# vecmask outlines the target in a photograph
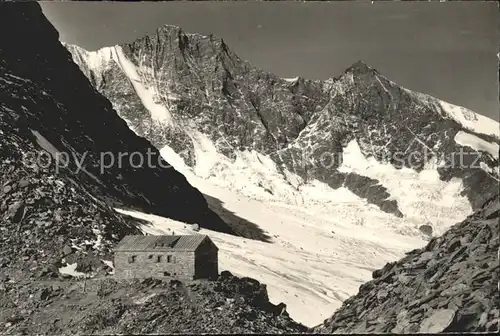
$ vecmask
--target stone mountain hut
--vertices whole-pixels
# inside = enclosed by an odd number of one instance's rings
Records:
[[[144,236],[136,235],[124,237],[114,250],[115,278],[166,278],[183,280],[206,279],[215,279],[218,275],[218,248],[207,235],[196,234],[194,235],[184,235]]]

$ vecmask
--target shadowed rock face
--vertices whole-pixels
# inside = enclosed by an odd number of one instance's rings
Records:
[[[186,179],[172,168],[134,166],[126,159],[113,165],[106,161],[106,168],[101,171],[101,154],[118,157],[118,153],[137,153],[145,156],[150,153],[152,159],[159,158],[158,151],[145,139],[134,134],[112,108],[108,100],[96,91],[74,63],[66,49],[59,43],[57,32],[44,17],[37,3],[1,3],[0,8],[0,28],[1,32],[0,41],[0,275],[11,279],[59,277],[58,268],[71,260],[75,262],[88,257],[97,263],[91,270],[104,267],[100,260],[108,255],[114,244],[127,234],[141,234],[137,227],[140,223],[117,214],[112,207],[132,208],[158,214],[188,223],[197,223],[202,227],[231,233],[231,229],[209,209],[203,195],[187,183]],[[61,153],[67,153],[69,160],[63,157]],[[57,153],[62,162],[55,159]]]
[[[136,208],[189,223],[198,223],[202,226],[225,232],[232,232],[224,222],[208,209],[207,204],[201,193],[189,185],[185,178],[166,163],[149,141],[134,134],[116,113],[107,99],[97,92],[73,62],[69,53],[58,41],[58,34],[41,12],[37,5],[2,4],[0,29],[10,32],[0,37],[0,127],[4,132],[3,137],[14,144],[19,139],[35,144],[42,142],[42,146],[36,144],[33,150],[47,149],[47,142],[52,150],[67,153],[70,158],[70,170],[74,172],[78,170],[74,157],[83,162],[83,167],[73,177],[94,195],[98,196],[115,206]]]
[[[341,308],[313,331],[323,333],[408,333],[425,332],[429,333],[446,332],[481,332],[498,330],[500,311],[498,300],[499,265],[498,261],[499,237],[500,197],[497,195],[464,221],[455,225],[441,237],[432,239],[426,247],[409,252],[406,257],[396,262],[387,264],[384,268],[373,273],[374,280],[362,285],[358,294],[346,300]]]
[[[197,162],[195,151],[200,134],[214,144],[218,151],[233,160],[241,150],[254,150],[270,157],[280,169],[295,173],[306,181],[319,180],[334,188],[345,187],[385,211],[398,216],[404,216],[397,201],[379,180],[353,172],[349,173],[339,171],[345,146],[353,140],[358,143],[363,155],[387,162],[398,168],[410,167],[419,172],[430,156],[435,155],[450,162],[451,154],[465,148],[454,141],[454,136],[465,128],[448,116],[437,99],[401,88],[359,60],[340,76],[324,81],[316,81],[299,78],[285,80],[258,68],[241,59],[219,38],[186,33],[177,27],[165,25],[157,29],[155,33],[127,44],[105,48],[90,53],[77,46],[67,46],[75,61],[97,89],[110,100],[118,113],[136,133],[149,139],[157,148],[170,147],[183,158],[187,165],[195,166]],[[491,167],[498,167],[498,159],[483,154],[473,167],[463,167],[439,168],[442,181],[457,177],[464,181],[464,192],[475,209],[495,193],[494,178],[478,167],[480,162]],[[137,82],[150,90],[157,107],[153,114],[137,93]],[[132,81],[123,66],[123,62],[130,62],[137,77]],[[477,134],[482,139],[498,143],[498,138]]]

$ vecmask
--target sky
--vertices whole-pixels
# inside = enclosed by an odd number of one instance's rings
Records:
[[[130,41],[154,32],[157,27],[163,24],[177,25],[187,32],[216,35],[223,38],[233,51],[256,66],[284,77],[299,76],[312,79],[325,79],[339,75],[354,62],[362,60],[388,78],[409,89],[430,94],[451,103],[463,106],[499,121],[498,51],[500,14],[497,2],[386,2],[373,4],[369,1],[351,2],[190,2],[41,2],[44,13],[60,33],[60,39],[65,42],[79,45],[89,50]]]

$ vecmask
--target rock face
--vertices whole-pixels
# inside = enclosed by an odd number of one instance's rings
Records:
[[[313,331],[323,333],[400,333],[475,332],[498,331],[500,320],[500,310],[498,298],[499,265],[498,261],[499,241],[499,224],[500,196],[497,195],[464,221],[455,225],[441,237],[432,239],[425,248],[409,252],[406,257],[394,263],[387,264],[383,269],[373,272],[374,280],[362,285],[357,295],[346,300],[341,308]]]
[[[201,281],[185,284],[177,281],[165,282],[150,279],[118,283],[113,280],[88,280],[85,289],[81,283],[61,282],[56,285],[45,283],[37,285],[33,282],[23,288],[18,284],[6,284],[3,295],[11,300],[0,300],[0,333],[17,334],[54,334],[61,335],[90,334],[165,334],[174,333],[185,334],[212,333],[216,334],[225,333],[239,334],[244,333],[294,333],[307,331],[305,327],[291,320],[281,304],[276,306],[269,302],[265,286],[250,278],[237,278],[226,272],[216,281],[208,282]]]
[[[105,197],[116,206],[137,208],[189,223],[199,223],[203,226],[229,232],[229,228],[209,210],[202,194],[188,184],[185,178],[162,160],[158,152],[146,139],[136,136],[118,116],[107,99],[97,92],[73,62],[69,53],[59,42],[57,33],[37,6],[2,4],[2,29],[12,30],[12,34],[3,34],[0,40],[1,109],[2,145],[8,141],[15,144],[18,137],[34,145],[35,149],[48,151],[54,156],[58,154],[63,165],[69,159],[67,172],[74,172],[73,176],[83,181],[90,192]],[[32,155],[20,152],[25,157],[38,158]]]
[[[153,34],[127,44],[113,46],[90,52],[76,46],[67,45],[75,61],[97,89],[110,100],[119,114],[136,133],[147,138],[159,149],[169,148],[166,155],[178,155],[184,164],[205,177],[224,176],[226,180],[243,178],[231,175],[231,164],[245,162],[246,152],[258,152],[260,161],[271,160],[283,183],[278,184],[268,176],[259,176],[255,184],[269,194],[278,195],[282,185],[290,185],[300,192],[302,184],[315,180],[325,183],[333,189],[344,187],[385,211],[400,217],[408,215],[399,203],[408,203],[390,185],[405,178],[393,176],[384,181],[374,169],[346,167],[346,146],[356,144],[363,159],[372,158],[390,168],[408,167],[418,174],[429,162],[429,158],[434,157],[442,164],[437,168],[440,181],[450,181],[455,178],[463,180],[461,195],[467,197],[472,208],[476,208],[495,192],[494,182],[498,172],[498,123],[463,108],[451,105],[429,96],[410,91],[398,86],[362,62],[356,62],[340,76],[324,81],[307,80],[302,78],[284,79],[255,67],[238,57],[221,38],[186,33],[177,27],[164,25]],[[264,163],[248,162],[243,175],[248,176],[254,166]],[[220,163],[223,157],[229,161],[226,168]],[[210,159],[215,153],[222,155],[216,160]],[[459,164],[455,156],[459,155],[463,163]],[[418,202],[428,202],[428,195]],[[478,143],[487,144],[480,149]]]
[[[4,3],[0,5],[0,30],[4,32],[0,37],[0,264],[0,277],[20,278],[60,276],[57,269],[69,260],[92,256],[97,261],[108,253],[110,248],[126,234],[140,234],[137,221],[131,221],[116,213],[112,207],[138,209],[225,232],[233,232],[220,218],[210,211],[202,194],[188,184],[185,178],[172,168],[135,164],[126,159],[110,165],[111,156],[117,160],[121,153],[147,157],[147,152],[158,163],[159,153],[147,140],[134,134],[112,108],[108,100],[97,92],[73,62],[69,53],[59,42],[57,32],[44,17],[38,4],[32,3],[16,4]]]

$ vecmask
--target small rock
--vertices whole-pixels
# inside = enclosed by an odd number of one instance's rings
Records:
[[[449,253],[453,252],[458,248],[462,245],[461,244],[460,239],[456,239],[452,241],[448,247],[448,251]]]
[[[63,248],[63,255],[66,256],[72,253],[73,252],[71,247],[67,245],[66,244]]]
[[[48,299],[52,291],[47,288],[41,289],[43,290],[38,291],[35,297],[38,301],[44,301]]]
[[[412,279],[413,278],[409,276],[404,274],[399,274],[401,275],[398,275],[397,281],[404,285],[408,284]]]
[[[500,320],[497,318],[491,321],[486,324],[485,329],[488,332],[498,332],[499,327],[500,323]]]
[[[226,271],[222,271],[220,274],[220,277],[223,278],[228,278],[233,276],[231,272],[224,270]]]
[[[4,187],[3,190],[4,193],[7,194],[12,190],[12,187],[8,185]]]
[[[450,266],[449,270],[452,271],[458,271],[462,270],[467,269],[468,265],[468,262],[466,261],[463,261],[455,263],[454,264]]]
[[[386,290],[382,289],[377,292],[377,298],[379,301],[383,301],[388,295],[388,292]]]
[[[17,223],[21,222],[25,215],[25,207],[23,202],[21,201],[17,201],[9,206],[8,213],[9,213],[8,217],[12,219],[12,222]]]
[[[440,333],[446,330],[453,320],[455,316],[455,310],[447,309],[440,309],[432,312],[432,314],[424,320],[420,326],[419,333]]]
[[[435,254],[431,252],[425,252],[421,254],[418,260],[420,262],[424,262],[429,260],[435,257]]]
[[[379,278],[382,274],[382,270],[380,269],[373,271],[372,274],[372,278],[375,279]]]
[[[479,327],[483,327],[486,326],[486,325],[488,321],[488,314],[487,312],[483,312],[480,317],[478,324]]]
[[[23,188],[28,186],[30,184],[29,180],[25,179],[21,179],[23,180],[20,180],[18,184],[19,186],[19,187]]]

